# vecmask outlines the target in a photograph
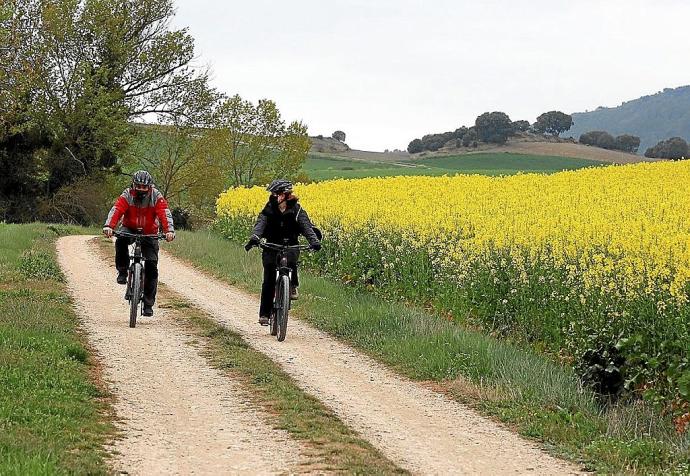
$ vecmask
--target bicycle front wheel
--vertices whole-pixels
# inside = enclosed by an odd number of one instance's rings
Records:
[[[142,296],[142,267],[141,263],[134,263],[132,270],[131,281],[130,309],[129,326],[131,328],[135,328],[139,309],[139,303]]]
[[[278,322],[277,311],[275,307],[274,308],[270,317],[270,335],[275,336],[278,334]]]
[[[278,323],[278,331],[277,340],[282,342],[286,336],[290,301],[289,276],[284,275],[279,278],[276,300],[277,298],[277,304],[276,315]]]

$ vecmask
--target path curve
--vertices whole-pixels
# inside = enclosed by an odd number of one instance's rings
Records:
[[[159,279],[169,287],[203,309],[220,323],[241,334],[248,343],[274,360],[304,388],[330,407],[342,420],[381,450],[383,454],[400,466],[418,474],[578,474],[576,466],[550,456],[531,443],[478,414],[469,408],[397,375],[371,359],[297,319],[291,319],[286,341],[279,343],[257,324],[258,300],[199,271],[162,251]]]
[[[164,309],[157,309],[155,318],[142,318],[135,329],[128,328],[128,305],[123,299],[124,287],[115,284],[115,268],[100,257],[88,236],[61,237],[57,243],[58,257],[89,341],[103,364],[104,377],[115,398],[114,408],[124,435],[113,443],[114,460],[113,469],[116,473],[142,474],[275,474],[300,471],[299,465],[306,463],[305,449],[292,440],[286,432],[273,429],[267,422],[265,416],[248,401],[247,394],[227,377],[209,366],[206,361],[189,343],[191,339],[167,317]]]

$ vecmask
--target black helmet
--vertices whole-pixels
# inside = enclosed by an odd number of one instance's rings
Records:
[[[139,170],[133,174],[132,179],[132,186],[139,185],[149,186],[149,187],[153,185],[153,179],[150,173],[144,170]]]
[[[293,191],[293,185],[290,181],[283,179],[277,179],[272,182],[267,186],[266,190],[274,194],[289,193]]]

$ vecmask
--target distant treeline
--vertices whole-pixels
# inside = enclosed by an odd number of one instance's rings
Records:
[[[604,149],[613,150],[617,150],[632,153],[636,153],[640,144],[640,138],[636,136],[625,134],[620,135],[614,138],[612,135],[604,131],[589,131],[580,136],[579,141],[581,144],[599,147]]]
[[[637,153],[640,145],[640,137],[628,134],[624,134],[614,137],[609,133],[605,131],[590,131],[580,135],[579,143],[611,150],[618,150],[631,153]],[[683,139],[679,137],[673,137],[668,139],[659,141],[655,146],[647,148],[644,155],[649,158],[680,159],[688,156],[689,147],[687,142]]]
[[[525,120],[512,121],[506,113],[498,111],[494,112],[487,112],[477,117],[474,126],[462,126],[454,131],[434,134],[428,134],[419,139],[415,139],[410,142],[407,149],[409,153],[417,153],[425,151],[436,151],[443,147],[477,147],[480,142],[498,144],[503,144],[512,136],[521,132],[531,132],[541,134],[548,134],[556,136],[569,130],[573,123],[571,116],[560,111],[551,111],[541,114],[535,123],[531,124]]]
[[[533,125],[525,120],[512,121],[505,112],[495,112],[487,112],[477,117],[473,126],[462,126],[452,131],[424,135],[421,139],[414,139],[408,144],[407,151],[412,154],[429,151],[433,152],[443,148],[476,148],[480,143],[503,144],[512,136],[522,133],[542,134],[556,137],[573,127],[573,117],[560,111],[551,111],[541,114]],[[637,153],[641,143],[641,137],[626,133],[615,136],[604,130],[591,130],[580,135],[578,143],[610,150],[616,150],[629,153]],[[688,155],[689,147],[686,141],[678,136],[662,141],[645,151],[645,157],[668,158],[683,158]]]

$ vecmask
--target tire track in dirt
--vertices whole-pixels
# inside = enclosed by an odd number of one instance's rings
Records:
[[[290,319],[287,340],[279,343],[257,324],[258,300],[203,273],[163,252],[159,278],[169,287],[203,309],[219,322],[242,335],[248,343],[274,360],[304,388],[329,406],[342,420],[381,450],[383,454],[400,466],[418,474],[576,474],[580,471],[575,466],[546,454],[536,446],[464,406],[418,384],[400,377],[371,359],[297,319]]]
[[[308,462],[304,448],[290,438],[286,432],[274,429],[267,423],[266,416],[254,407],[241,387],[208,365],[206,361],[189,343],[191,339],[167,317],[164,309],[156,309],[155,318],[141,318],[135,330],[128,327],[128,305],[123,299],[124,287],[116,284],[114,267],[104,262],[86,235],[59,238],[57,245],[58,257],[90,343],[103,363],[105,379],[111,392],[115,395],[115,411],[124,436],[113,443],[113,469],[116,473],[143,474],[272,474],[301,471]]]

